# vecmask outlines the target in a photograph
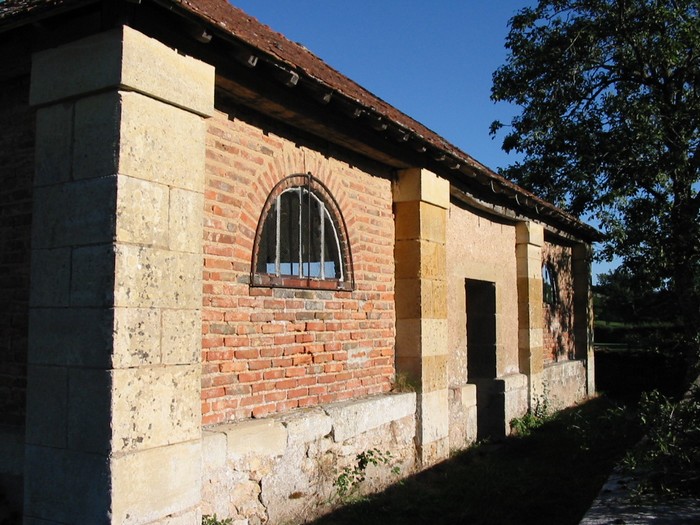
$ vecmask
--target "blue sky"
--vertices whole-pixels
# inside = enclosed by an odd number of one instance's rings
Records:
[[[233,0],[232,3],[288,38],[303,45],[336,69],[376,95],[430,128],[479,161],[495,170],[516,161],[516,157],[500,150],[502,135],[493,140],[488,133],[490,123],[497,119],[507,123],[519,108],[503,103],[495,104],[490,99],[492,73],[506,60],[506,50],[504,46],[509,20],[519,9],[536,4],[536,0],[347,0]],[[595,265],[594,272],[606,271],[608,266]]]

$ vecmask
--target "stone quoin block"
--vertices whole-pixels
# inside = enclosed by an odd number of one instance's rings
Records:
[[[78,95],[120,86],[133,89],[156,99],[166,100],[173,104],[204,116],[209,116],[213,114],[214,89],[201,89],[203,86],[214,86],[214,69],[208,65],[195,59],[181,55],[177,52],[127,26],[95,35],[35,54],[32,63],[32,82],[30,94],[30,105],[42,105]]]
[[[42,327],[29,333],[30,362],[36,364],[108,368],[112,363],[109,351],[112,345],[113,327],[113,311],[108,309],[80,308],[36,308],[29,310],[30,326]]]
[[[199,392],[200,388],[198,365],[180,366],[132,368],[113,371],[112,427],[113,439],[113,450],[123,452],[141,450],[181,442],[198,439],[200,432],[199,414],[200,410]]]
[[[120,174],[151,181],[174,187],[202,192],[204,180],[205,152],[202,142],[205,130],[205,124],[200,117],[136,93],[121,92],[121,111],[119,153],[119,170]],[[200,136],[202,140],[194,140]]]
[[[47,107],[37,111],[36,125],[35,177],[33,182],[35,187],[66,182],[70,180],[72,176],[73,140],[72,132],[74,104],[67,102]]]
[[[188,441],[113,457],[110,461],[113,483],[111,491],[112,499],[112,523],[119,523],[123,525],[149,523],[157,519],[181,510],[198,506],[200,497],[202,462],[201,443],[198,439],[193,441]]]
[[[121,242],[139,244],[143,244],[165,248],[169,247],[169,219],[170,191],[168,187],[162,184],[142,180],[126,176],[120,176],[118,180],[118,199],[116,207],[116,238]]]

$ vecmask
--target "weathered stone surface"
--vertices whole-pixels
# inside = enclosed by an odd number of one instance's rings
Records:
[[[542,371],[543,396],[545,397],[549,409],[555,410],[559,410],[579,402],[586,398],[587,394],[586,389],[586,362],[582,360],[564,361],[545,367]]]
[[[121,101],[118,91],[109,91],[80,99],[75,104],[72,164],[74,180],[108,177],[112,177],[117,174],[119,165],[118,148],[121,113]]]
[[[114,315],[113,334],[113,368],[126,368],[161,363],[161,310],[154,308],[137,308],[117,307],[112,310]]]
[[[214,111],[214,67],[191,57],[184,56],[176,50],[165,46],[156,39],[150,38],[127,26],[123,26],[123,57],[120,84],[203,116],[212,116]]]
[[[31,260],[31,277],[30,304],[34,307],[64,307],[70,305],[71,268],[71,250],[67,248],[56,248],[58,249],[33,250]]]
[[[121,92],[121,114],[119,152],[119,173],[133,177],[201,193],[204,181],[205,151],[204,143],[205,125],[200,117],[136,93]]]
[[[219,431],[227,435],[228,457],[233,459],[242,457],[252,453],[263,456],[282,456],[287,448],[287,431],[281,423],[273,419],[257,419],[243,421],[239,423],[215,427]]]
[[[476,393],[476,385],[470,384],[465,384],[450,387],[450,395],[449,412],[450,416],[449,427],[449,436],[450,450],[453,451],[461,450],[476,441],[477,437],[477,416]]]
[[[211,115],[213,111],[214,68],[192,58],[183,56],[154,39],[150,38],[127,26],[95,35],[35,54],[32,63],[32,84],[30,94],[30,104],[41,105],[77,95],[123,86],[203,115]]]
[[[198,363],[201,358],[201,311],[194,309],[163,309],[162,314],[162,324],[161,355],[163,364],[177,364]]]
[[[118,245],[116,249],[116,263],[115,306],[180,308],[185,309],[196,309],[201,307],[201,255],[191,254],[133,245]]]
[[[169,246],[169,206],[170,192],[168,187],[161,184],[121,175],[118,179],[118,197],[116,209],[116,242],[134,243],[143,244],[165,248]]]
[[[523,221],[516,224],[516,244],[529,244],[540,247],[544,246],[544,229],[542,225],[531,221]]]
[[[447,368],[448,355],[444,352],[442,355],[424,356],[422,360],[422,374],[421,389],[422,393],[430,392],[447,388],[448,383]]]
[[[171,188],[170,193],[169,220],[169,244],[170,248],[177,251],[201,254],[202,248],[201,220],[193,220],[197,217],[201,217],[204,206],[204,198],[202,193],[176,188]]]
[[[279,416],[277,418],[286,427],[289,444],[305,444],[322,438],[330,434],[333,422],[330,416],[320,407],[295,411],[291,413]]]
[[[133,451],[196,439],[200,436],[199,418],[200,408],[199,365],[125,369],[112,371],[114,378],[112,407],[113,451]]]
[[[410,393],[385,396],[378,396],[327,406],[324,411],[333,419],[333,437],[335,442],[340,442],[377,427],[390,422],[395,419],[404,417],[415,412],[415,394]]]
[[[70,305],[81,307],[111,307],[114,303],[114,292],[115,280],[114,276],[115,260],[114,247],[110,244],[75,248],[72,253]]]
[[[38,364],[72,366],[80,366],[108,368],[111,364],[113,313],[112,309],[76,308],[31,308],[30,313],[29,348],[29,362]]]
[[[72,141],[73,115],[73,103],[63,103],[44,108],[37,111],[36,122],[36,141],[34,186],[40,186],[66,182],[71,178],[73,145]]]
[[[38,520],[43,519],[51,523],[110,523],[110,485],[109,460],[104,456],[62,449],[31,445],[25,447],[25,521],[33,519]],[[142,476],[143,472],[139,472],[132,480]]]
[[[35,209],[35,219],[41,226],[33,229],[33,245],[37,248],[53,248],[111,242],[114,237],[114,217],[116,198],[116,180],[113,176],[36,188],[34,196],[38,205]]]
[[[445,179],[439,177],[433,173],[427,170],[418,168],[410,168],[399,172],[399,179],[393,185],[394,202],[415,201],[420,200],[440,207],[445,209],[449,208],[449,182]]]
[[[296,412],[271,418],[216,426],[204,433],[203,513],[233,518],[235,523],[246,521],[251,524],[301,522],[319,514],[337,494],[333,483],[341,468],[355,465],[357,454],[376,449],[383,453],[391,453],[390,465],[366,468],[367,479],[359,488],[361,494],[376,490],[397,479],[390,471],[396,465],[405,476],[413,471],[415,464],[415,394],[399,394],[346,402]],[[346,439],[336,441],[337,435],[329,433],[331,422],[345,424],[348,418],[355,419],[354,430],[346,433]],[[368,425],[358,424],[358,415],[374,410],[383,418],[383,422],[375,421]],[[223,440],[229,438],[228,448]]]
[[[27,395],[27,420],[26,439],[28,443],[50,447],[65,447],[67,443],[66,428],[66,421],[68,417],[68,373],[66,368],[31,365],[28,369],[28,379],[36,387],[28,390]]]
[[[446,231],[447,211],[443,207],[434,205],[423,201],[396,202],[397,240],[402,239],[415,239],[442,244],[446,243]]]
[[[112,480],[112,523],[129,524],[149,523],[166,516],[196,508],[199,504],[201,489],[201,442],[197,440],[179,443],[164,447],[149,449],[111,458]],[[97,521],[86,521],[92,523],[100,523]]]
[[[227,443],[226,434],[222,432],[204,430],[202,433],[202,445],[203,467],[209,470],[217,469],[225,466],[227,459]]]
[[[443,389],[422,393],[419,399],[420,407],[420,413],[422,420],[420,439],[421,446],[445,438],[449,435],[449,391],[445,388]]]
[[[530,404],[528,388],[528,377],[524,374],[513,374],[505,376],[499,377],[496,381],[500,383],[504,398],[504,425],[506,434],[510,432],[509,422],[516,417],[520,417],[526,413]]]
[[[112,449],[112,419],[114,415],[110,405],[110,396],[113,384],[111,373],[106,370],[73,368],[68,371],[68,390],[69,412],[65,421],[68,437],[68,445],[69,449],[104,455],[108,455]]]

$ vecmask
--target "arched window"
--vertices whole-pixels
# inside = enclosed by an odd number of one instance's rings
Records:
[[[557,277],[554,269],[550,263],[545,263],[542,267],[543,297],[543,302],[548,305],[555,306],[558,302],[558,297],[559,293],[557,283]]]
[[[251,272],[251,284],[255,286],[271,286],[295,288],[353,289],[352,263],[346,227],[337,203],[323,183],[309,174],[288,176],[274,187],[265,204],[257,227]]]

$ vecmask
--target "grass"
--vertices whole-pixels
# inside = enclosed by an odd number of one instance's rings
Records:
[[[315,525],[372,524],[440,524],[444,523],[517,525],[538,524],[578,524],[615,464],[639,437],[639,430],[628,412],[605,398],[598,398],[576,408],[563,411],[535,428],[526,436],[508,438],[504,442],[480,444],[454,456],[450,460],[405,480],[380,493],[338,510],[316,521]]]

